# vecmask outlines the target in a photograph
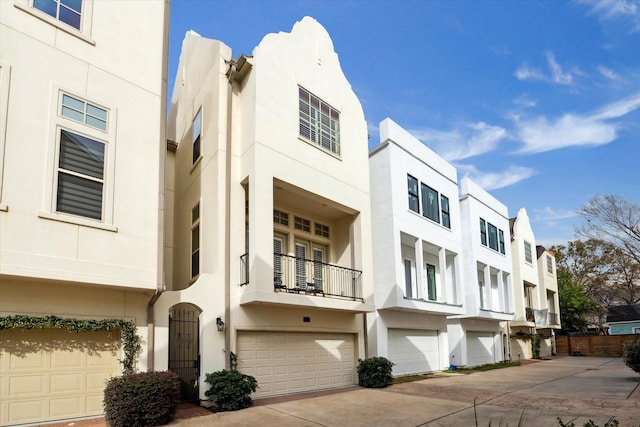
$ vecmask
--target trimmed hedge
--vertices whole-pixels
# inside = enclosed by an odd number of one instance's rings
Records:
[[[169,423],[173,419],[180,397],[180,379],[175,373],[167,371],[153,372],[130,373],[122,376],[112,378],[108,381],[105,389],[103,402],[107,424],[112,427],[138,427],[157,426]]]
[[[257,381],[253,376],[243,374],[236,370],[223,370],[206,374],[205,382],[212,385],[205,393],[211,401],[215,403],[218,409],[222,411],[232,411],[246,408],[250,406],[252,402],[250,394],[256,391],[258,386]]]
[[[359,385],[371,388],[382,388],[392,384],[393,380],[392,371],[393,363],[384,357],[372,357],[364,360],[360,359],[357,370],[358,374]]]
[[[640,340],[635,342],[626,344],[624,348],[623,355],[623,359],[626,365],[634,371],[640,374]]]

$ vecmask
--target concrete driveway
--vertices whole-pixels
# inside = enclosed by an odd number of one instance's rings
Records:
[[[640,427],[640,375],[627,368],[621,358],[577,357],[564,357],[550,360],[530,362],[521,366],[468,374],[435,374],[424,380],[390,386],[384,389],[369,389],[356,387],[319,396],[295,398],[287,401],[273,399],[257,401],[253,407],[240,411],[219,413],[176,421],[172,425],[188,427],[221,426],[368,426],[476,426],[475,406],[478,426],[517,426],[522,415],[525,427],[558,427],[558,416],[566,423],[572,420],[579,427],[591,419],[600,427],[613,416],[618,420],[620,427]]]

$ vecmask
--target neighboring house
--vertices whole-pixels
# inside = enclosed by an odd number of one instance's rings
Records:
[[[370,151],[371,191],[374,263],[375,300],[377,312],[368,315],[370,354],[388,357],[394,364],[393,375],[408,374],[446,369],[450,364],[447,316],[464,314],[462,286],[463,281],[462,240],[457,175],[456,169],[389,118],[380,123],[380,144]]]
[[[266,35],[250,56],[232,56],[230,47],[190,32],[184,38],[168,124],[168,144],[165,265],[167,288],[155,304],[156,332],[156,369],[174,369],[188,384],[204,385],[196,393],[203,400],[205,374],[233,366],[259,380],[255,398],[357,384],[356,362],[366,357],[364,313],[374,310],[367,128],[362,108],[343,72],[327,31],[309,16],[295,24],[291,32]]]
[[[538,273],[539,277],[539,285],[538,290],[541,309],[538,313],[534,313],[536,323],[536,327],[540,340],[540,357],[550,356],[555,354],[555,331],[561,329],[557,278],[555,256],[552,252],[539,245],[536,247]]]
[[[464,314],[460,316],[452,316],[448,318],[449,345],[453,364],[471,366],[510,360],[509,336],[501,330],[501,322],[514,320],[514,297],[513,293],[511,248],[509,242],[509,220],[507,207],[468,178],[463,178],[460,183],[460,205],[463,242],[464,288]]]
[[[553,355],[555,345],[554,330],[560,328],[559,321],[560,315],[559,310],[557,278],[556,273],[555,258],[551,252],[536,244],[535,239],[526,210],[522,207],[515,218],[510,219],[510,227],[513,270],[513,277],[515,304],[515,319],[507,324],[511,339],[511,355],[514,360],[533,358],[532,337],[537,334],[540,339],[540,357]]]
[[[168,28],[168,2],[129,2],[126,7],[112,1],[13,0],[0,3],[0,316],[7,318],[19,315],[34,319],[52,315],[70,322],[106,320],[133,321],[144,346],[137,365],[142,371],[152,367],[146,353],[152,341],[148,334],[148,305],[157,289],[162,287],[162,235],[157,228],[162,216],[164,143],[165,89]],[[71,333],[59,328],[29,329],[14,327],[0,332],[0,425],[31,424],[103,414],[102,400],[105,380],[122,372],[123,351],[118,330]]]
[[[606,321],[609,326],[609,334],[612,335],[635,334],[640,334],[640,304],[633,304],[631,305],[627,305],[613,306],[608,308]]]

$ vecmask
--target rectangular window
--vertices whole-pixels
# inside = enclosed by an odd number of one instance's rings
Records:
[[[64,130],[60,130],[56,211],[96,219],[102,221],[104,174],[105,144],[101,142]]]
[[[480,229],[481,243],[482,245],[487,246],[487,235],[486,222],[484,219],[480,218]]]
[[[498,251],[498,232],[497,227],[490,223],[488,223],[488,229],[489,247],[494,250]]]
[[[408,189],[408,195],[409,209],[419,214],[419,201],[418,184],[418,180],[410,175],[407,175]]]
[[[438,192],[431,188],[425,184],[421,185],[422,192],[423,216],[424,216],[436,222],[440,223],[440,216],[439,201]]]
[[[449,200],[446,196],[442,195],[441,196],[441,208],[442,220],[442,224],[444,227],[451,228],[450,223],[450,219]]]
[[[199,267],[200,260],[199,256],[200,244],[200,235],[199,231],[200,225],[200,220],[199,203],[192,208],[191,215],[192,219],[191,232],[191,277],[192,279],[198,276],[200,271],[200,265]]]
[[[499,249],[500,253],[504,255],[505,253],[505,245],[504,234],[503,230],[499,229],[498,232],[499,245]]]
[[[56,19],[69,25],[77,29],[80,29],[81,19],[82,0],[33,0],[33,7],[40,10]]]
[[[65,117],[101,130],[106,131],[107,129],[107,110],[98,106],[92,104],[63,93],[60,110],[60,114]]]
[[[435,266],[430,264],[426,264],[427,287],[428,299],[431,301],[436,301],[437,299],[436,285]]]
[[[405,284],[405,298],[413,298],[413,294],[412,289],[413,289],[412,270],[412,263],[410,259],[405,259],[404,262]]]
[[[532,263],[532,250],[531,245],[530,243],[525,241],[524,244],[524,248],[525,258],[526,262],[531,263]]]
[[[304,289],[306,288],[307,281],[306,268],[307,246],[303,244],[296,243],[295,248],[295,254],[296,258],[295,260],[296,282],[296,287]]]
[[[202,123],[201,110],[199,110],[195,117],[193,121],[192,132],[192,164],[195,164],[201,155],[201,129]]]
[[[315,223],[315,235],[328,238],[329,236],[329,226],[318,223]]]
[[[546,257],[547,269],[548,273],[553,274],[553,263],[552,259],[550,255],[547,255]]]
[[[289,214],[275,209],[273,211],[273,217],[274,223],[279,224],[284,226],[288,226],[289,224]]]
[[[316,291],[324,291],[324,258],[324,248],[313,246],[313,283]]]
[[[485,305],[485,289],[483,280],[478,282],[479,286],[480,306],[480,308],[486,308]],[[478,272],[479,274],[482,272]]]
[[[338,155],[340,154],[339,121],[339,112],[335,109],[303,88],[299,86],[299,135],[313,143],[329,151]]]
[[[283,249],[285,246],[283,238],[278,237],[274,237],[273,242],[274,240],[274,286],[277,288],[281,288],[284,286],[283,281],[283,256],[282,258]]]
[[[311,231],[310,222],[308,219],[306,219],[296,216],[295,219],[295,228],[302,231],[309,232]]]

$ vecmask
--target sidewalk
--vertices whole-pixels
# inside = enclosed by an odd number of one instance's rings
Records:
[[[555,359],[524,364],[520,366],[470,374],[438,374],[429,379],[390,386],[384,389],[367,389],[358,387],[323,395],[296,399],[290,396],[284,401],[257,401],[253,407],[239,411],[218,413],[173,421],[171,425],[187,427],[226,426],[361,426],[475,426],[474,401],[478,426],[517,426],[521,416],[525,418],[524,427],[558,427],[558,416],[566,423],[572,420],[579,427],[590,420],[601,426],[613,416],[618,420],[620,427],[640,427],[640,376],[625,366],[621,358],[565,357]]]

